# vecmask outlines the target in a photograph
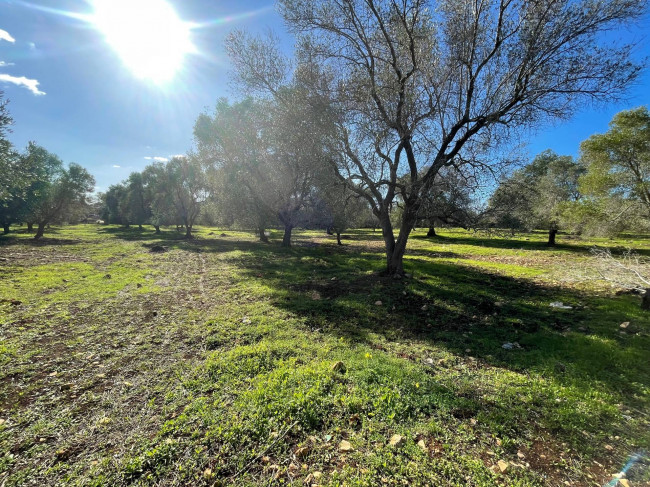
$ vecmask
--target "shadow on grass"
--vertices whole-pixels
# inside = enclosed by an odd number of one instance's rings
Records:
[[[558,235],[558,241],[555,246],[548,246],[546,240],[514,238],[493,237],[477,234],[475,235],[454,235],[450,236],[440,235],[433,237],[428,237],[425,235],[414,235],[409,237],[417,241],[426,241],[443,244],[476,246],[488,248],[501,249],[561,252],[584,254],[589,254],[594,245],[586,243],[573,236],[562,235]],[[635,252],[641,255],[650,256],[650,249],[635,249]],[[626,249],[619,245],[611,246],[613,252],[617,254]],[[625,235],[624,238],[633,238],[637,240],[647,239],[649,236],[637,236]],[[607,247],[609,246],[600,244],[598,247]]]

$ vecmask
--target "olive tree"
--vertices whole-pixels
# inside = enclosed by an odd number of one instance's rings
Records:
[[[368,201],[381,224],[385,245],[388,275],[403,276],[403,255],[424,196],[430,189],[440,169],[451,164],[489,167],[494,159],[485,156],[514,130],[534,126],[553,118],[567,118],[586,101],[603,101],[617,96],[636,78],[640,68],[631,59],[629,45],[606,45],[600,34],[642,17],[646,1],[616,0],[363,0],[280,0],[280,10],[290,30],[299,36],[298,61],[317,65],[323,75],[314,79],[310,91],[328,99],[337,131],[332,160],[340,176]],[[276,96],[281,63],[274,61],[275,49],[231,50],[240,80],[252,89]],[[403,203],[403,215],[395,234],[389,213],[398,192]]]

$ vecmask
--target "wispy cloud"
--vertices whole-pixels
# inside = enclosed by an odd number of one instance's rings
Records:
[[[144,159],[147,160],[152,160],[158,162],[166,162],[170,159],[166,157],[156,156],[150,157],[152,156],[145,156]]]
[[[0,82],[11,83],[16,85],[25,87],[35,95],[39,96],[41,95],[45,95],[46,93],[38,89],[39,84],[38,80],[32,79],[27,78],[23,76],[19,77],[12,76],[7,74],[0,74]]]
[[[4,61],[0,61],[0,67],[14,66],[13,65],[15,64],[13,63],[8,63]]]
[[[4,40],[8,42],[13,43],[15,42],[15,40],[7,31],[0,29],[0,40]]]
[[[113,168],[121,168],[121,166],[119,165],[112,165]]]

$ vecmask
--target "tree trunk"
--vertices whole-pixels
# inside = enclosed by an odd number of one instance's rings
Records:
[[[39,221],[36,235],[33,237],[36,239],[43,237],[44,231],[46,226],[46,222],[40,222]]]
[[[399,236],[395,239],[392,226],[388,212],[381,216],[380,221],[386,249],[387,263],[387,268],[386,273],[394,278],[398,279],[404,276],[403,259],[406,249],[408,238],[417,218],[418,207],[415,205],[407,205],[403,213]]]
[[[33,230],[33,222],[27,222],[27,231],[31,233]]]
[[[4,234],[8,234],[10,230],[10,224],[4,223],[3,226],[3,230]]]
[[[161,233],[160,228],[160,226],[154,225],[155,231],[156,234],[160,234]]]
[[[193,237],[191,231],[192,233],[192,226],[190,225],[186,225],[186,229],[185,238],[190,239],[194,238]]]
[[[556,244],[556,235],[558,230],[553,225],[549,230],[548,241],[547,245],[550,246],[555,246]]]
[[[332,228],[328,226],[326,229],[327,236],[328,235],[333,235],[333,233]]]
[[[269,243],[268,237],[266,236],[265,232],[265,228],[261,227],[259,227],[258,230],[259,240],[264,243]]]
[[[646,287],[645,293],[642,297],[641,305],[641,309],[646,310],[650,310],[650,289]]]
[[[140,224],[138,225],[139,229],[139,230],[143,230],[142,224]]]
[[[341,241],[341,233],[339,232],[336,233],[337,240],[337,244],[339,245],[343,245]]]
[[[293,227],[292,225],[285,225],[284,235],[283,236],[282,247],[291,247],[291,235]]]
[[[436,237],[437,235],[435,229],[436,228],[432,225],[430,225],[428,230],[427,237]]]

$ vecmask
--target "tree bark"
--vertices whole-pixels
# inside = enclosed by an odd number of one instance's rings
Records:
[[[160,226],[154,225],[155,231],[156,234],[160,234],[161,233],[160,228]]]
[[[293,227],[292,225],[285,225],[284,234],[283,236],[282,247],[291,247],[291,235]]]
[[[341,233],[339,232],[336,233],[337,240],[337,244],[339,245],[343,245],[341,241]]]
[[[332,228],[328,226],[326,229],[327,236],[328,235],[333,235],[333,233]]]
[[[186,229],[185,238],[190,239],[194,238],[193,237],[192,234],[192,226],[190,225],[186,225]]]
[[[4,234],[8,234],[10,230],[10,224],[5,223],[4,225],[3,223],[3,230]]]
[[[385,242],[387,261],[387,267],[386,274],[394,278],[398,279],[403,277],[405,273],[403,267],[403,259],[406,249],[408,238],[417,218],[418,206],[414,204],[406,204],[401,223],[399,235],[397,239],[394,238],[393,230],[388,211],[385,211],[380,220],[382,227],[382,232]]]
[[[33,230],[33,222],[27,222],[27,230],[28,232],[32,232]]]
[[[39,221],[36,235],[33,237],[36,239],[40,239],[42,236],[43,238],[45,228],[47,223],[45,222],[40,222]]]
[[[268,237],[266,236],[265,232],[265,228],[261,227],[259,227],[258,230],[259,240],[264,243],[269,243]]]
[[[432,225],[430,225],[428,230],[427,237],[436,237],[437,235],[435,229],[436,228]]]
[[[650,310],[650,288],[646,288],[645,293],[642,297],[641,305],[641,309],[646,310],[646,311]]]
[[[139,230],[143,230],[142,224],[140,224],[138,225],[139,229]]]
[[[555,246],[556,244],[556,235],[558,230],[555,226],[551,226],[549,230],[548,241],[547,245],[550,246]]]

